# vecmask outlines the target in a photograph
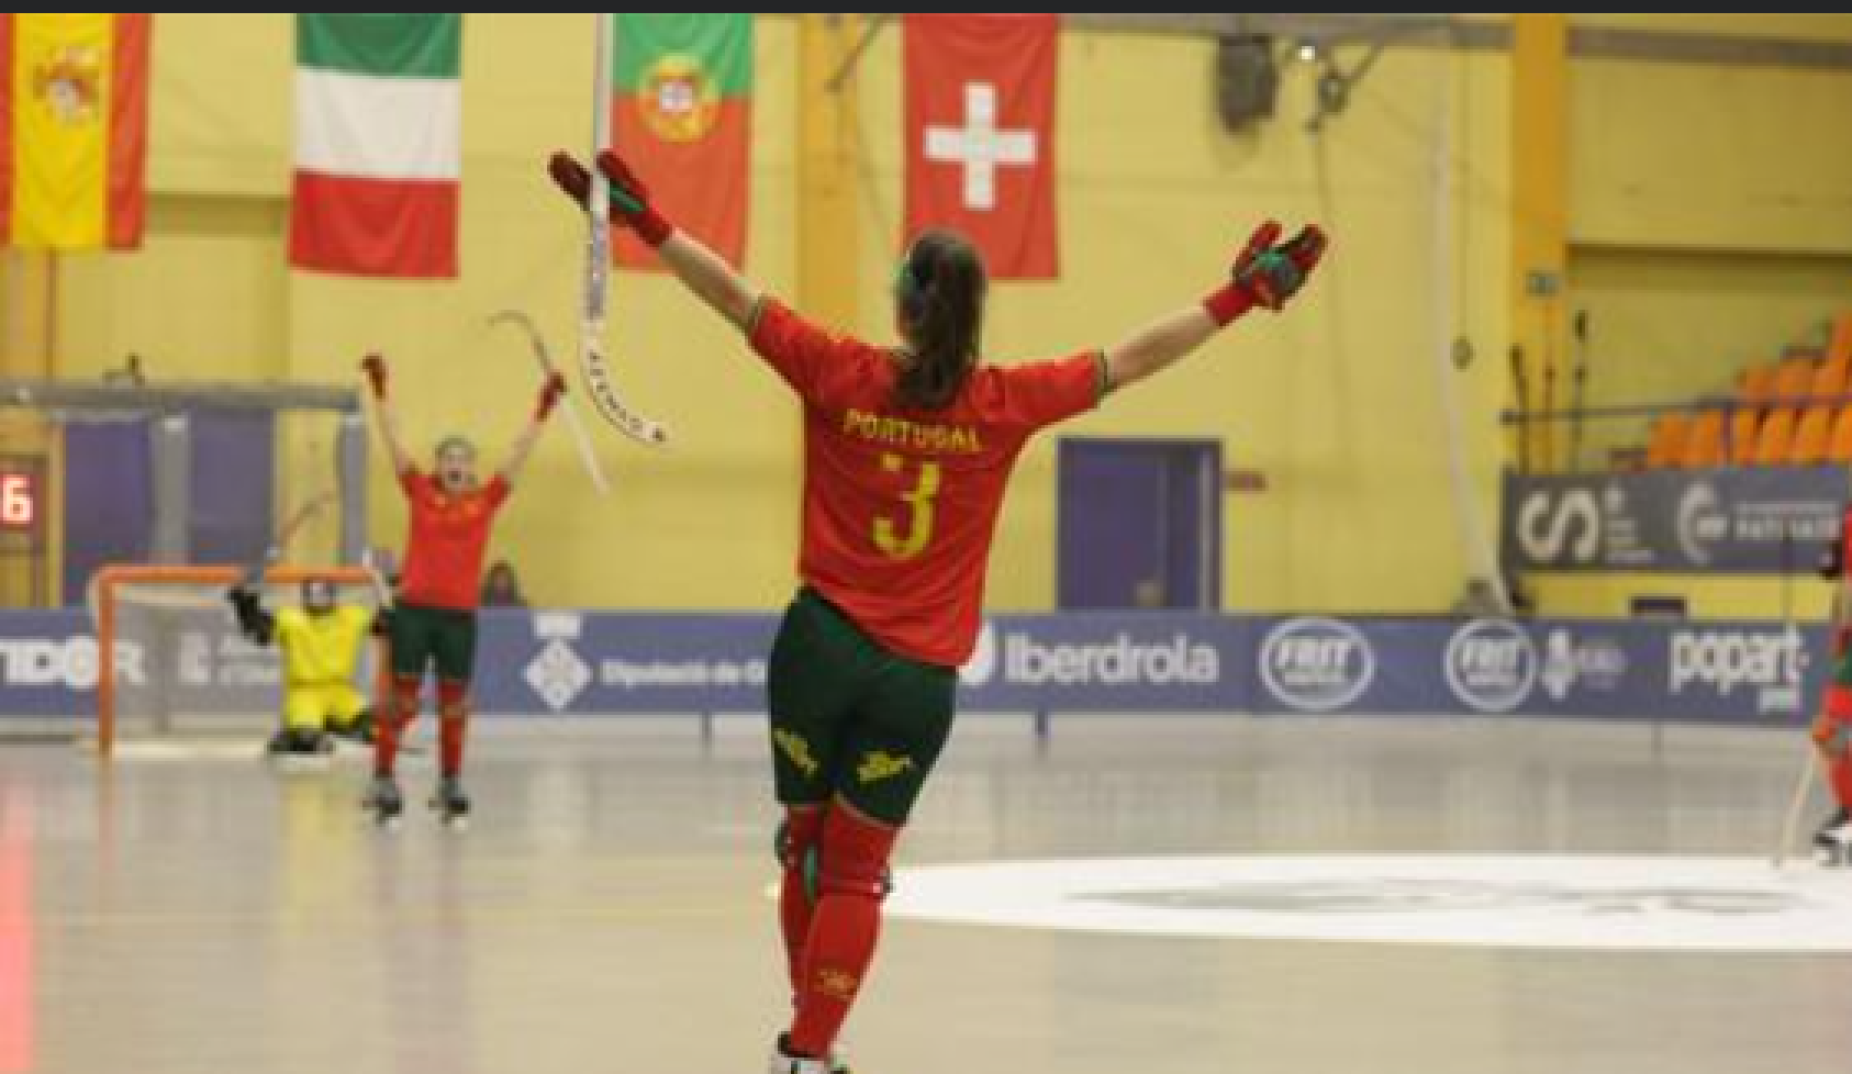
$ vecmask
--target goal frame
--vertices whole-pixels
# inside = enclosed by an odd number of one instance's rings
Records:
[[[106,565],[93,576],[91,586],[97,650],[97,680],[95,693],[97,754],[106,760],[113,756],[117,736],[117,688],[118,593],[125,586],[152,585],[196,586],[230,588],[246,578],[250,573],[232,565],[190,565],[121,563]],[[342,586],[374,587],[379,583],[375,575],[360,567],[310,567],[277,565],[262,572],[262,581],[268,585],[297,585],[318,579]],[[384,639],[378,639],[374,694],[376,700],[383,695],[381,681],[389,674]]]

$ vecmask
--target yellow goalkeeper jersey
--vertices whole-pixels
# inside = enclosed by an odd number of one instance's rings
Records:
[[[363,645],[373,621],[373,612],[362,607],[342,606],[322,616],[313,616],[298,608],[285,608],[277,612],[275,619],[276,642],[283,656],[286,683],[292,686],[322,685],[351,682],[356,672]]]

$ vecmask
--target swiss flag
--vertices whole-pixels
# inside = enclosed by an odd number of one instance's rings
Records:
[[[906,231],[903,242],[927,228],[942,227],[961,233],[978,245],[994,278],[1047,279],[1058,275],[1055,191],[1055,104],[1059,22],[1055,14],[908,14],[904,16]]]

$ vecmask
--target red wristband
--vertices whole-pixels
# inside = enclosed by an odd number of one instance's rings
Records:
[[[1218,327],[1225,327],[1249,311],[1255,305],[1255,298],[1249,289],[1231,282],[1204,298],[1202,306]]]
[[[635,235],[643,242],[652,248],[660,247],[674,232],[674,226],[652,207],[646,205],[641,212],[626,215],[626,220]]]

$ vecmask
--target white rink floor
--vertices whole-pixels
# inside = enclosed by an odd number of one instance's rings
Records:
[[[983,924],[897,919],[850,1035],[861,1074],[1227,1074],[1656,1074],[1843,1074],[1852,1069],[1852,954],[1779,952],[1787,903],[1797,930],[1850,885],[1805,863],[1778,877],[1767,859],[1800,753],[1799,733],[1439,720],[1059,720],[1045,750],[1017,719],[967,718],[904,849],[908,867],[1045,859],[1208,857],[1182,871],[1093,863],[1042,871],[1097,888],[1071,900],[1098,928],[1058,931],[1031,917]],[[469,833],[445,833],[420,809],[396,835],[373,832],[356,811],[365,763],[348,756],[325,772],[283,775],[228,751],[121,759],[108,769],[70,746],[0,744],[0,1070],[90,1074],[593,1074],[758,1073],[786,1002],[768,887],[774,875],[760,723],[737,719],[705,746],[690,723],[630,722],[598,732],[494,724],[474,745],[471,782],[479,813]],[[1569,946],[1465,946],[1405,930],[1458,911],[1504,927],[1540,908]],[[1633,921],[1649,919],[1674,942],[1751,918],[1764,937],[1743,951],[1632,949]],[[1579,863],[1536,862],[1537,855],[1649,856],[1613,888],[1585,891]],[[1195,925],[1172,934],[1117,931],[1126,908]],[[894,906],[914,913],[949,875],[924,871]],[[1323,921],[1343,932],[1388,927],[1395,942],[1352,942],[1294,924]],[[1022,900],[1021,877],[974,899],[981,915]],[[1613,947],[1582,949],[1580,920],[1619,932]],[[1472,877],[1420,873],[1424,861],[1462,862]],[[1270,923],[1259,934],[1222,929],[1236,912]],[[407,786],[421,801],[430,773],[413,763]],[[1710,874],[1678,858],[1734,859]]]

